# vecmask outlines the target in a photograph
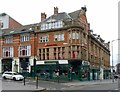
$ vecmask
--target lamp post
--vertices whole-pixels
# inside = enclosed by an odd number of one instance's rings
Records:
[[[1,50],[0,55],[0,69],[1,67],[0,72],[4,72],[2,70],[3,65],[2,67],[2,52],[3,54],[2,49],[2,28],[1,30],[2,26],[1,21],[0,19],[0,52]]]
[[[111,43],[112,56],[112,82],[114,82],[114,74],[113,65],[114,67],[113,62],[113,42],[116,41],[120,40],[120,39],[114,39],[116,40],[112,40]]]
[[[36,38],[36,34],[34,30],[34,59],[33,58],[34,66],[34,79],[36,76],[36,69],[37,71],[36,66],[37,68],[36,63],[36,59],[35,57],[36,53],[35,55],[36,51],[36,46],[35,48],[36,43],[36,39],[35,38]]]

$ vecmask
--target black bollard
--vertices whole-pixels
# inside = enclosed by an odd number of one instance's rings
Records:
[[[58,76],[58,84],[59,82],[59,74]]]
[[[24,77],[24,86],[25,84],[25,75]]]
[[[36,89],[38,89],[38,74],[36,77]]]

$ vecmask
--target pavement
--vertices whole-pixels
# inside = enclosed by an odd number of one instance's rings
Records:
[[[61,84],[67,86],[80,86],[93,85],[98,85],[102,84],[113,83],[112,79],[106,79],[102,80],[98,80],[84,81],[75,80],[69,81],[61,81],[60,79],[59,84]],[[58,81],[54,81],[52,80],[53,81],[49,80],[51,81],[47,80],[46,82],[51,82],[56,83]],[[114,80],[114,83],[118,83],[118,80]],[[31,79],[30,77],[30,80],[35,80],[33,78]],[[38,80],[41,81],[46,81],[44,80]],[[29,78],[28,77],[28,79],[29,79]]]
[[[7,82],[7,84],[3,84],[2,82],[2,90],[37,90],[35,91],[43,90],[47,90],[45,88],[38,86],[38,88],[36,88],[36,85],[27,84],[27,82],[25,86],[23,83],[19,83],[15,82],[17,83]],[[69,87],[72,86],[82,86],[93,85],[97,85],[109,83],[113,83],[112,80],[113,79],[105,79],[107,80],[103,80],[99,81],[101,80],[87,81],[73,81],[75,80],[62,83],[60,83],[58,84],[64,85]],[[57,82],[50,81],[46,81],[46,84],[47,83],[51,82],[55,83]],[[114,80],[114,83],[118,83],[117,79],[115,82]],[[31,79],[30,77],[30,80],[35,80],[33,78]],[[40,83],[40,81],[44,81],[46,80],[39,80]]]
[[[105,80],[101,80],[87,81],[73,81],[66,83],[60,83],[67,86],[82,86],[93,85],[97,85],[104,84],[113,83],[111,79],[107,79]],[[118,83],[117,79],[116,81],[115,79],[114,83]]]
[[[25,92],[27,91],[27,92],[30,91],[31,92],[31,91],[39,92],[39,91],[45,90],[45,88],[41,87],[40,86],[36,87],[36,85],[30,85],[30,84],[26,84],[24,85],[24,83],[18,83],[18,82],[11,82],[11,80],[7,80],[7,82],[2,82],[2,90],[13,90],[14,91],[14,90],[23,90],[23,91],[26,90]],[[29,90],[27,91],[27,90]],[[5,92],[3,91],[3,92]],[[0,80],[1,81],[1,80]]]

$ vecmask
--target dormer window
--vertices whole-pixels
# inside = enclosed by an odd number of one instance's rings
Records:
[[[54,29],[55,28],[62,28],[63,26],[63,22],[61,21],[51,21],[53,22],[49,22],[42,24],[41,25],[41,30],[53,29],[52,28]]]

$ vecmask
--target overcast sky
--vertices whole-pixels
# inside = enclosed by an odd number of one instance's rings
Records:
[[[41,12],[45,12],[47,15],[47,17],[51,16],[53,13],[54,7],[56,7],[56,5],[59,9],[59,12],[66,12],[68,13],[81,9],[85,4],[87,8],[87,14],[86,12],[88,22],[89,22],[91,26],[90,26],[94,33],[101,35],[101,36],[105,41],[106,42],[110,41],[114,39],[117,39],[118,35],[118,1],[120,0],[0,0],[0,13],[6,12],[4,13],[6,13],[19,22],[24,25],[35,23],[39,23],[41,19]]]

